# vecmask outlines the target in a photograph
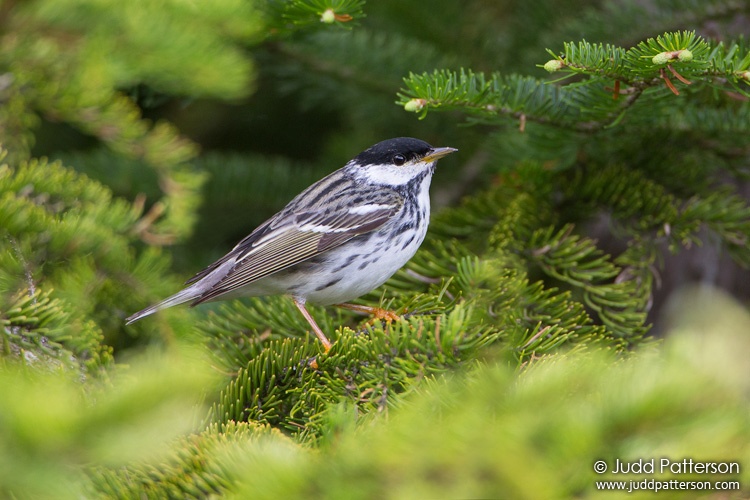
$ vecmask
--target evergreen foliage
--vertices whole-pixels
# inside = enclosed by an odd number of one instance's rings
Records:
[[[623,363],[604,353],[573,355],[539,362],[517,379],[509,368],[499,365],[478,367],[460,377],[429,385],[386,419],[380,419],[360,431],[352,428],[353,411],[340,410],[335,418],[341,430],[319,456],[303,448],[291,449],[287,440],[254,441],[240,458],[237,470],[264,470],[238,479],[236,498],[321,497],[349,498],[414,497],[456,498],[466,495],[473,497],[554,498],[598,498],[590,471],[595,457],[613,465],[616,458],[650,456],[656,446],[661,456],[684,457],[697,449],[709,456],[748,457],[747,440],[748,430],[747,401],[741,394],[747,387],[747,370],[732,350],[747,348],[746,338],[739,345],[714,338],[705,342],[719,342],[712,354],[726,355],[729,362],[720,375],[705,368],[706,357],[699,355],[701,342],[695,338],[669,346],[660,357],[645,352]],[[747,481],[747,471],[721,478]],[[702,480],[699,475],[684,475],[680,479]],[[637,498],[653,495],[649,492],[635,492]],[[615,474],[601,475],[602,479],[619,479]],[[684,423],[685,414],[696,417]],[[663,481],[670,475],[656,474]],[[426,415],[434,415],[425,426]]]
[[[471,2],[365,2],[361,0],[219,0],[213,2],[41,0],[3,5],[0,51],[0,337],[0,497],[198,498],[379,497],[595,497],[593,461],[658,457],[748,462],[747,313],[731,299],[690,295],[662,332],[673,335],[663,343],[651,335],[656,297],[667,260],[700,245],[715,245],[741,269],[750,266],[750,210],[744,189],[750,166],[750,45],[733,27],[746,22],[750,8],[733,0],[618,2],[603,1]],[[334,344],[326,354],[293,304],[286,297],[262,297],[167,311],[125,328],[125,316],[176,291],[185,278],[214,260],[301,190],[374,142],[397,135],[419,136],[438,146],[457,146],[461,154],[440,163],[433,189],[436,206],[427,239],[415,257],[384,286],[357,300],[400,313],[400,321],[370,320],[350,311],[311,307],[311,313]],[[750,481],[745,470],[727,480]]]
[[[14,370],[5,361],[0,372],[2,425],[0,429],[0,491],[3,497],[25,496],[31,498],[81,498],[86,490],[93,491],[84,472],[93,464],[117,470],[131,461],[158,466],[167,456],[163,449],[176,437],[197,429],[200,415],[206,411],[201,402],[203,390],[216,382],[203,354],[192,349],[181,349],[168,355],[151,353],[129,366],[122,365],[110,371],[107,381],[100,378],[82,384],[78,374],[51,365],[40,370],[35,364]]]

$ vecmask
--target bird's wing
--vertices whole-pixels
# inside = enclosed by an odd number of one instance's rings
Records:
[[[240,243],[229,253],[190,280],[191,284],[199,280],[227,261],[234,259],[236,263],[225,276],[202,294],[192,305],[195,305],[244,286],[269,275],[299,263],[342,244],[358,235],[373,231],[395,216],[403,205],[403,197],[394,191],[380,191],[376,197],[368,196],[366,202],[347,206],[334,202],[327,206],[319,206],[315,210],[298,213],[283,211],[262,225]]]
[[[270,225],[277,219],[280,214],[276,215],[259,226],[249,235],[242,240],[228,253],[196,274],[185,282],[185,285],[190,285],[199,281],[210,274],[216,269],[226,262],[233,259],[237,259],[244,249],[251,248],[254,242],[262,235],[266,233]]]

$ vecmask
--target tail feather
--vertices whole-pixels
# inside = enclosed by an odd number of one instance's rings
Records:
[[[126,326],[154,313],[160,310],[184,303],[198,298],[201,294],[195,287],[189,287],[165,299],[158,303],[148,307],[126,318]]]

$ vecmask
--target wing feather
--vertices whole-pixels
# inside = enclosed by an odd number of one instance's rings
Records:
[[[396,215],[403,205],[403,198],[397,192],[392,192],[386,197],[380,196],[376,203],[372,202],[334,209],[322,207],[318,210],[283,217],[283,212],[257,229],[225,256],[194,277],[191,282],[198,281],[229,260],[234,258],[237,262],[226,275],[194,301],[195,305],[240,288],[260,279],[309,259],[321,253],[337,247],[357,236],[375,230]]]
[[[238,243],[232,250],[222,257],[186,281],[185,284],[189,285],[197,282],[209,275],[216,269],[226,262],[231,259],[236,259],[244,249],[250,246],[264,234],[265,234],[274,221],[277,219],[279,214],[268,220],[258,227],[253,232]]]

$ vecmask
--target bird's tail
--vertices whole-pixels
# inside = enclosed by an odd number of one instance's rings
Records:
[[[199,297],[202,293],[195,288],[197,287],[191,286],[165,299],[158,303],[148,307],[126,318],[126,326],[154,313],[160,310],[191,301]]]

